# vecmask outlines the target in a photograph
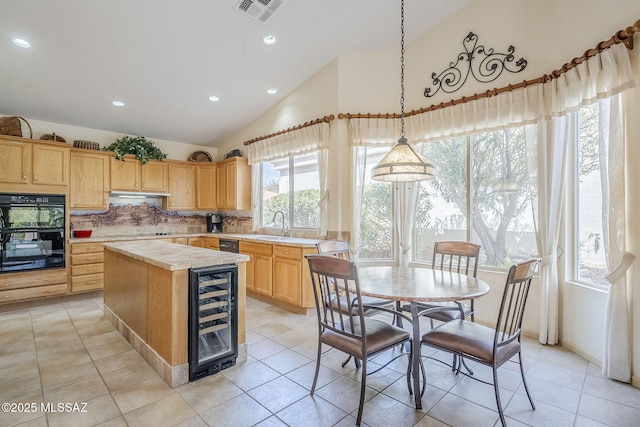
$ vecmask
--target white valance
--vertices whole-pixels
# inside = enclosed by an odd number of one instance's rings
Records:
[[[329,148],[329,123],[323,122],[294,130],[256,142],[248,146],[248,162],[251,165],[264,161],[270,161],[317,151]]]
[[[616,44],[546,83],[531,85],[489,97],[482,98],[427,112],[410,116],[405,118],[407,139],[413,144],[474,133],[530,124],[560,116],[576,111],[580,106],[589,104],[599,99],[608,98],[629,88],[635,86],[627,48],[622,44]],[[353,146],[390,146],[395,145],[400,134],[400,119],[366,118],[353,118],[349,120],[351,141]]]

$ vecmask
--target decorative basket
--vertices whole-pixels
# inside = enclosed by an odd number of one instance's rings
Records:
[[[25,118],[17,116],[11,116],[7,117],[0,117],[0,134],[13,136],[22,137],[22,131],[21,120],[25,122],[29,129],[29,138],[33,138],[33,133],[32,128],[28,121]]]
[[[96,142],[83,140],[74,140],[73,145],[73,147],[78,148],[93,150],[98,150],[100,149],[100,145]]]
[[[51,134],[44,134],[38,139],[43,140],[47,140],[59,142],[66,142],[65,138],[62,137],[53,133]]]
[[[198,162],[212,162],[212,157],[208,152],[202,151],[194,151],[189,157],[189,161]]]

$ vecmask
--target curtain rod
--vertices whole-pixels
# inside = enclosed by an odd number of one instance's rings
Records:
[[[405,113],[405,117],[411,116],[452,106],[465,103],[474,100],[486,98],[532,85],[537,84],[542,84],[557,78],[586,60],[609,48],[615,44],[624,43],[629,50],[633,49],[633,37],[636,32],[640,32],[640,19],[631,26],[617,32],[610,38],[597,44],[595,48],[586,50],[580,57],[577,57],[566,63],[559,69],[553,71],[540,77],[499,88],[490,89],[485,92],[473,94],[473,96],[463,97],[453,100],[410,111]],[[338,119],[363,118],[367,119],[372,118],[393,119],[400,118],[401,114],[393,113],[372,114],[350,113],[338,113]]]
[[[335,119],[335,115],[329,115],[314,120],[279,131],[266,135],[258,137],[245,141],[243,145],[247,146],[259,141],[267,139],[276,136],[295,131],[303,128],[322,123],[326,122],[327,124]]]

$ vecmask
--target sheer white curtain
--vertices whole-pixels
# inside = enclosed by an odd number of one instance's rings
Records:
[[[539,271],[540,283],[540,314],[539,341],[544,344],[556,344],[558,340],[558,309],[559,305],[557,252],[563,207],[567,144],[572,140],[569,134],[573,129],[574,115],[557,117],[550,120],[542,120],[536,125],[525,126],[525,139],[528,153],[530,181],[532,186],[537,189],[537,197],[532,200],[538,254],[542,260]]]
[[[353,153],[355,161],[353,182],[355,187],[353,201],[353,232],[351,238],[351,247],[354,254],[354,262],[358,261],[361,240],[360,233],[361,225],[362,209],[366,179],[367,159],[367,147],[355,147]]]
[[[271,161],[318,151],[320,196],[319,235],[326,235],[328,218],[328,209],[327,205],[328,195],[327,185],[328,165],[328,155],[330,132],[329,123],[322,122],[256,142],[248,146],[248,163],[253,166],[252,179],[252,200],[253,230],[257,229],[259,223],[258,219],[260,202],[262,190],[260,186],[259,163],[265,161]]]
[[[605,325],[605,347],[602,372],[608,377],[619,381],[630,382],[632,365],[631,356],[630,304],[627,288],[626,272],[636,257],[626,251],[625,230],[626,226],[625,209],[625,118],[623,104],[623,94],[618,94],[605,101],[600,102],[600,168],[602,177],[604,246],[609,274],[605,278],[610,284]]]
[[[419,190],[419,182],[402,182],[395,184],[394,201],[395,217],[399,219],[396,222],[396,229],[398,237],[399,253],[399,266],[408,266],[411,259],[411,245],[417,205]]]
[[[557,154],[563,159],[565,149],[567,126],[562,117],[578,110],[580,106],[610,97],[634,86],[628,52],[623,44],[617,44],[583,62],[559,77],[544,84],[533,85],[487,98],[480,99],[408,117],[406,121],[407,137],[410,143],[429,142],[451,137],[518,126],[536,125],[537,139],[528,142],[528,152],[537,171],[538,197],[537,223],[538,250],[544,260],[540,273],[541,283],[541,314],[540,338],[543,343],[557,344],[558,314],[558,285],[556,253],[558,228],[558,216],[562,206],[562,191],[564,168],[557,168]],[[392,146],[400,133],[400,121],[396,119],[351,119],[349,123],[351,142],[353,146]]]

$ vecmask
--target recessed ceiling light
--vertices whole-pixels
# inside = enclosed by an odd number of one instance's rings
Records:
[[[276,41],[276,37],[272,35],[268,34],[263,37],[263,42],[268,45],[271,45],[275,43]]]
[[[28,41],[18,38],[17,38],[13,40],[13,43],[17,46],[23,48],[30,48],[31,46],[31,45]]]
[[[122,101],[118,100],[114,100],[111,104],[117,107],[122,107],[126,104]]]
[[[267,90],[268,95],[269,94],[273,94],[277,93],[277,89],[275,88],[271,88]]]
[[[221,99],[217,96],[213,95],[208,98],[211,102],[217,102]]]

